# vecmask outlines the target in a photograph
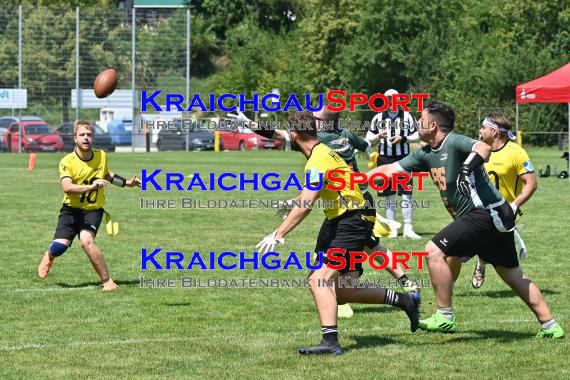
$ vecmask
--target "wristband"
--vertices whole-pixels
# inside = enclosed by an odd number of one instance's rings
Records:
[[[469,174],[473,172],[476,167],[481,165],[484,164],[484,159],[476,152],[471,152],[465,161],[464,161],[462,169],[463,172]]]
[[[111,180],[111,183],[114,185],[121,187],[125,187],[126,183],[126,179],[122,177],[115,173]]]

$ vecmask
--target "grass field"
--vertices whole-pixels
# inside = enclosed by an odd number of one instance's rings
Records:
[[[295,349],[320,341],[320,325],[309,290],[300,289],[140,289],[139,277],[180,279],[183,275],[198,278],[304,278],[307,273],[296,270],[193,271],[141,271],[141,248],[158,248],[190,254],[194,251],[252,251],[259,240],[273,230],[279,221],[271,210],[253,209],[227,210],[140,210],[139,199],[178,199],[185,196],[195,199],[287,199],[295,192],[161,192],[111,187],[107,190],[107,208],[121,223],[119,236],[112,240],[101,230],[98,240],[113,278],[121,285],[120,291],[107,295],[95,288],[99,280],[77,242],[55,264],[45,281],[37,279],[36,266],[53,236],[62,195],[58,182],[57,164],[62,155],[39,155],[36,171],[26,172],[27,155],[0,154],[0,254],[3,260],[0,269],[0,378],[311,378],[515,378],[569,378],[568,340],[535,340],[538,325],[531,313],[490,268],[484,288],[476,291],[470,287],[473,262],[467,264],[457,286],[454,299],[459,331],[453,335],[410,334],[407,317],[388,306],[353,305],[355,317],[340,321],[340,340],[346,352],[342,357],[300,357]],[[535,196],[524,209],[522,233],[530,253],[522,268],[538,283],[557,319],[570,331],[568,268],[570,181],[541,177]],[[303,172],[304,158],[299,154],[267,152],[182,153],[110,154],[110,168],[124,176],[139,174],[141,169],[184,173],[235,172]],[[430,209],[415,212],[415,230],[424,238],[420,241],[397,239],[384,242],[399,251],[422,250],[428,239],[451,221],[430,182],[424,192],[415,192],[417,199],[430,200]],[[283,251],[312,251],[323,213],[316,209],[299,228],[287,237]],[[559,171],[565,163],[554,149],[529,150],[536,167],[557,163]],[[422,316],[429,316],[435,308],[432,289],[423,290]],[[365,278],[386,278],[387,274],[366,269]],[[428,279],[427,271],[411,271],[411,278]]]

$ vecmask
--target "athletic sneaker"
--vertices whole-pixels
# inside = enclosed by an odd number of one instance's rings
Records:
[[[543,329],[542,327],[536,336],[538,338],[554,338],[552,339],[563,338],[565,335],[565,333],[561,326],[557,323],[555,323],[548,329]]]
[[[472,284],[473,288],[477,289],[482,287],[483,284],[485,279],[485,267],[479,267],[478,263],[476,263],[476,266],[474,272],[473,271]]]
[[[304,355],[323,355],[328,354],[333,356],[337,356],[342,354],[342,350],[339,344],[332,344],[327,342],[323,340],[319,345],[309,348],[302,348],[298,349],[299,354]]]
[[[417,292],[419,296],[419,289],[417,283],[418,282],[413,282],[408,280],[408,281],[403,284],[402,289],[404,292],[408,293],[413,292]]]
[[[420,302],[420,297],[418,292],[411,292],[406,294],[410,297],[410,301],[407,305],[403,310],[405,311],[407,315],[410,320],[410,327],[412,334],[417,330],[419,321],[420,312],[419,308]]]
[[[102,284],[102,290],[106,292],[113,291],[119,288],[119,286],[111,279],[109,279],[109,280]]]
[[[431,317],[426,319],[419,322],[419,328],[425,331],[433,332],[452,333],[456,332],[457,328],[456,324],[455,319],[449,320],[444,316],[440,313],[436,312]]]
[[[42,258],[42,259],[38,267],[38,274],[41,279],[43,279],[47,278],[49,271],[53,264],[53,258],[50,258],[49,252],[46,252]]]
[[[350,305],[351,304],[345,303],[347,304],[338,305],[337,312],[337,317],[341,319],[348,319],[352,317],[353,315],[353,311]]]
[[[405,225],[403,232],[403,237],[405,238],[409,238],[414,240],[418,240],[421,239],[421,236],[414,232],[411,225]]]

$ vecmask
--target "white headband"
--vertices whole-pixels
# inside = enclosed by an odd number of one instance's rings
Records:
[[[508,138],[511,140],[515,140],[516,136],[512,133],[512,131],[505,128],[499,127],[495,122],[488,118],[485,118],[482,124],[494,129],[498,130],[499,132],[507,134]]]

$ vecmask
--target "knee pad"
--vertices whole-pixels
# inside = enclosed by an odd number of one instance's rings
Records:
[[[49,250],[50,254],[55,257],[63,255],[63,254],[68,248],[68,246],[64,244],[59,242],[53,241],[50,245]]]

